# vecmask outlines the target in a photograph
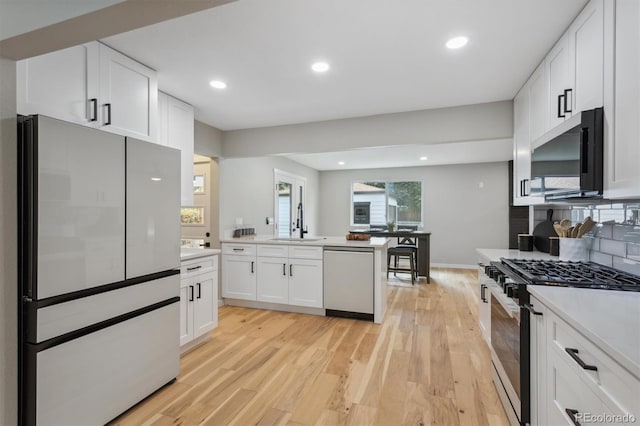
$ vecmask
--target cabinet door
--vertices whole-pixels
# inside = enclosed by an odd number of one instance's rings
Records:
[[[534,297],[530,295],[530,304],[535,312],[541,315],[529,312],[530,332],[530,394],[531,402],[530,409],[532,426],[543,426],[549,424],[547,421],[546,394],[547,387],[546,376],[547,372],[546,361],[547,342],[546,338],[545,317],[545,307]]]
[[[637,139],[640,132],[640,3],[636,0],[618,0],[615,5],[615,65],[613,69],[613,79],[615,87],[613,100],[608,102],[605,106],[605,111],[611,114],[614,110],[613,123],[609,130],[607,147],[607,168],[605,184],[605,198],[640,198],[640,144]]]
[[[193,307],[193,303],[192,299],[194,294],[194,289],[191,283],[191,279],[181,281],[180,296],[180,344],[181,346],[191,341],[194,337]]]
[[[531,152],[529,136],[529,92],[528,87],[526,84],[520,91],[514,99],[514,204],[518,205],[522,203],[522,199],[527,195],[526,186],[530,178],[530,174]]]
[[[101,114],[100,127],[104,130],[127,136],[131,136],[150,141],[155,141],[157,122],[157,77],[154,71],[106,46],[100,43],[100,102]]]
[[[164,130],[166,131],[165,142],[167,146],[181,150],[181,206],[187,206],[193,205],[194,201],[193,173],[194,161],[193,157],[194,151],[194,112],[193,107],[170,96],[164,95],[166,104],[166,123],[164,123]]]
[[[285,304],[289,304],[289,273],[288,258],[259,257],[257,260],[259,273],[257,279],[257,301]]]
[[[532,143],[544,134],[547,128],[547,122],[548,116],[547,112],[548,104],[548,95],[546,69],[542,63],[534,72],[527,83],[529,94],[529,122],[530,133],[529,138]]]
[[[126,141],[127,149],[127,190],[126,194],[127,204],[127,220],[126,235],[127,239],[126,264],[126,277],[130,278],[180,267],[180,250],[179,246],[180,234],[180,194],[179,153],[173,149],[127,137]]]
[[[256,257],[242,256],[224,255],[222,268],[222,296],[230,298],[250,300],[256,300]]]
[[[301,306],[323,308],[323,262],[319,260],[313,260],[291,259],[289,266],[289,304]]]
[[[17,113],[25,115],[40,114],[60,119],[66,121],[91,126],[97,122],[99,88],[98,73],[98,64],[99,46],[97,42],[93,42],[68,48],[17,62]]]
[[[549,79],[548,116],[549,129],[553,128],[571,116],[571,113],[566,111],[571,109],[570,99],[566,99],[566,97],[571,98],[571,93],[568,91],[565,98],[565,91],[572,88],[569,71],[569,54],[568,37],[565,33],[548,54],[545,60],[545,67]]]
[[[200,336],[216,327],[218,319],[217,317],[218,307],[217,292],[218,282],[217,271],[210,273],[202,274],[193,278],[192,283],[195,292],[194,303],[194,337]]]
[[[574,113],[603,106],[604,60],[604,11],[603,0],[591,0],[572,24],[568,31],[570,59],[570,78],[573,83],[572,109]]]

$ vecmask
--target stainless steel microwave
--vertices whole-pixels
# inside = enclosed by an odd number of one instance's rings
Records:
[[[525,195],[544,196],[545,200],[565,200],[580,198],[601,198],[603,190],[603,107],[584,111],[559,126],[561,131],[566,127],[570,127],[566,130],[538,146],[532,151],[531,164],[531,181],[529,187],[530,193]],[[527,189],[525,183],[523,190]]]

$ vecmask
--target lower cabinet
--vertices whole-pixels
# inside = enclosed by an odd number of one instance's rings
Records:
[[[323,272],[322,247],[316,246],[293,246],[273,244],[245,244],[223,243],[222,280],[222,296],[228,298],[316,308],[323,308]]]
[[[180,310],[180,346],[184,345],[190,342],[217,327],[218,321],[218,255],[182,262],[181,269]]]
[[[531,347],[531,425],[621,424],[640,417],[640,378],[634,376],[615,361],[602,349],[594,344],[534,297],[530,297],[530,302],[536,314],[530,313]]]

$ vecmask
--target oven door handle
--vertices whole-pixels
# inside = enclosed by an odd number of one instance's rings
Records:
[[[526,304],[520,305],[520,307],[526,309],[532,314],[538,316],[542,316],[543,314],[542,312],[536,311],[532,305],[528,303]]]

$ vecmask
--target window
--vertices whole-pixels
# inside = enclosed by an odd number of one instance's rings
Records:
[[[422,181],[392,181],[386,182],[374,181],[364,182],[354,182],[351,189],[352,197],[352,204],[351,225],[362,225],[385,226],[390,221],[400,226],[405,225],[422,225]]]
[[[182,207],[181,210],[181,225],[204,225],[204,207]]]

